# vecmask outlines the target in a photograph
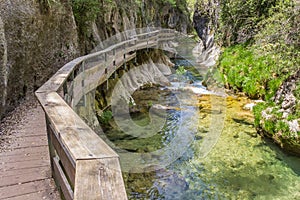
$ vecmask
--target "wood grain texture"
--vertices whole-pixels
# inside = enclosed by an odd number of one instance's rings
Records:
[[[158,47],[161,41],[166,41],[171,38],[173,39],[176,32],[164,29],[148,31],[148,30],[141,31],[133,37],[113,45],[103,50],[84,56],[78,58],[66,64],[40,88],[36,91],[36,95],[45,112],[47,117],[49,140],[51,144],[52,151],[51,155],[53,172],[64,194],[66,199],[73,199],[70,186],[60,165],[61,163],[74,189],[74,199],[80,200],[91,199],[127,199],[126,193],[120,168],[118,155],[80,118],[68,104],[75,107],[82,97],[102,83],[119,67],[136,56],[133,52],[140,49]],[[54,157],[55,151],[59,157],[60,162]],[[65,102],[63,98],[67,99],[68,103]]]
[[[0,199],[11,200],[44,199],[55,200],[60,199],[58,192],[55,189],[54,181],[51,179],[51,175],[49,155],[47,144],[47,137],[46,130],[45,115],[41,107],[37,106],[38,107],[29,108],[22,117],[22,121],[19,126],[15,127],[12,135],[8,136],[13,139],[9,151],[0,152]],[[35,102],[36,106],[37,102]]]
[[[33,194],[38,194],[38,193],[42,194],[42,200],[45,196],[45,199],[48,195],[48,199],[52,198],[52,200],[54,199],[58,199],[56,195],[52,193],[50,185],[54,185],[52,184],[50,179],[43,179],[45,180],[40,180],[32,182],[23,183],[23,184],[14,185],[6,187],[0,187],[0,198],[1,200],[14,199],[19,199],[26,200],[28,199],[24,198],[26,195]]]
[[[126,200],[127,198],[124,184],[118,158],[103,158],[105,159],[82,160],[78,160],[76,164],[76,172],[74,200],[90,199],[88,200],[106,200],[110,199],[119,200]]]
[[[60,188],[61,192],[63,195],[65,200],[70,200],[74,199],[74,196],[73,191],[59,163],[59,162],[58,158],[53,158],[53,164],[54,170],[53,172],[57,186]]]
[[[66,148],[58,138],[56,134],[53,132],[51,127],[49,127],[48,130],[49,138],[51,143],[56,151],[57,155],[58,155],[66,173],[70,181],[72,186],[74,186],[75,182],[75,162],[68,153],[68,152],[66,149]],[[54,156],[51,158],[54,159]]]
[[[44,94],[45,101],[44,99],[45,104],[44,109],[48,116],[49,120],[52,125],[54,130],[57,134],[59,138],[66,148],[72,157],[74,161],[78,159],[102,158],[107,157],[117,156],[118,155],[94,132],[69,106],[57,93],[53,92],[52,93]]]

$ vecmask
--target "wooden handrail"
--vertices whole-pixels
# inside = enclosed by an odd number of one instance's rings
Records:
[[[80,96],[85,95],[92,90],[105,81],[111,75],[106,73],[112,73],[112,70],[104,70],[111,68],[114,64],[115,70],[125,62],[135,57],[135,54],[125,56],[130,52],[156,46],[161,38],[165,41],[167,37],[173,38],[176,32],[174,30],[160,29],[135,35],[127,40],[120,42],[100,51],[84,56],[75,59],[65,65],[60,69],[43,85],[38,89],[35,93],[45,113],[52,172],[57,185],[65,199],[74,199],[78,200],[87,199],[127,199],[119,161],[119,156],[78,116],[72,108],[78,103]],[[103,59],[94,63],[92,67],[85,69],[85,62],[90,59],[102,56],[106,57],[110,52],[122,47],[126,48],[121,51],[117,52],[113,59]],[[62,88],[64,93],[70,93],[68,103],[60,95]],[[114,59],[119,54],[124,54],[124,59]],[[139,41],[139,37],[147,37]],[[84,92],[76,93],[79,89]]]

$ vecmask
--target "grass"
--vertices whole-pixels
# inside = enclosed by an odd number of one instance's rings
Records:
[[[296,72],[299,62],[298,58],[288,53],[288,51],[266,51],[263,53],[257,54],[260,50],[255,46],[248,46],[244,44],[241,44],[225,48],[219,60],[219,68],[222,75],[222,80],[227,88],[244,93],[252,99],[262,99],[266,101],[264,103],[260,103],[254,107],[255,123],[256,128],[275,140],[279,145],[284,146],[286,143],[291,144],[299,144],[300,132],[295,133],[290,130],[288,123],[298,119],[299,124],[300,122],[300,80],[298,80],[296,89],[293,93],[297,100],[297,104],[289,112],[288,116],[283,117],[283,112],[285,112],[281,107],[282,101],[277,104],[274,103],[272,99],[280,86],[288,77]],[[265,117],[261,114],[264,113]]]
[[[282,82],[288,75],[278,75],[278,65],[274,61],[271,55],[261,56],[256,55],[254,50],[250,47],[243,45],[236,45],[225,49],[221,57],[219,66],[220,70],[223,75],[223,81],[229,85],[233,90],[237,91],[241,91],[248,95],[251,98],[256,99],[261,98],[265,99],[269,99],[274,96],[275,93]]]

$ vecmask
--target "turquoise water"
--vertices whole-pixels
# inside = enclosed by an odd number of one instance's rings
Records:
[[[129,152],[145,153],[152,152],[165,147],[178,135],[182,134],[179,126],[189,126],[187,130],[194,137],[181,156],[163,168],[159,166],[145,166],[144,171],[138,173],[134,170],[123,173],[126,188],[129,199],[261,199],[300,199],[300,158],[286,155],[276,146],[269,141],[264,140],[257,134],[253,124],[253,117],[250,111],[243,110],[243,106],[251,101],[242,96],[222,97],[211,94],[201,94],[189,89],[179,90],[173,88],[178,86],[178,82],[174,82],[175,87],[165,88],[148,88],[142,91],[138,91],[133,95],[136,105],[131,117],[139,126],[146,126],[151,120],[148,111],[150,107],[157,105],[164,106],[167,117],[164,125],[158,133],[149,138],[140,138],[131,136],[118,129],[111,120],[112,128],[106,131],[106,136],[116,147]],[[209,138],[211,128],[220,115],[224,115],[224,127],[219,127],[221,135],[216,139],[216,143],[207,155],[203,157],[203,146],[205,138]],[[188,70],[182,78],[180,87],[203,89],[199,82],[202,76],[195,76],[192,69],[186,68]],[[213,106],[213,102],[224,107],[219,112]],[[193,115],[193,118],[185,118],[184,115]],[[185,122],[182,118],[191,120]],[[169,79],[174,80],[175,75]],[[159,108],[155,112],[160,113]]]

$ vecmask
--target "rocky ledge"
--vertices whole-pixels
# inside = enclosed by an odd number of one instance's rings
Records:
[[[299,97],[300,79],[300,69],[295,74],[291,75],[280,87],[273,98],[274,104],[271,104],[261,111],[261,116],[259,122],[258,130],[261,135],[271,138],[285,150],[290,153],[300,156],[300,101]]]

